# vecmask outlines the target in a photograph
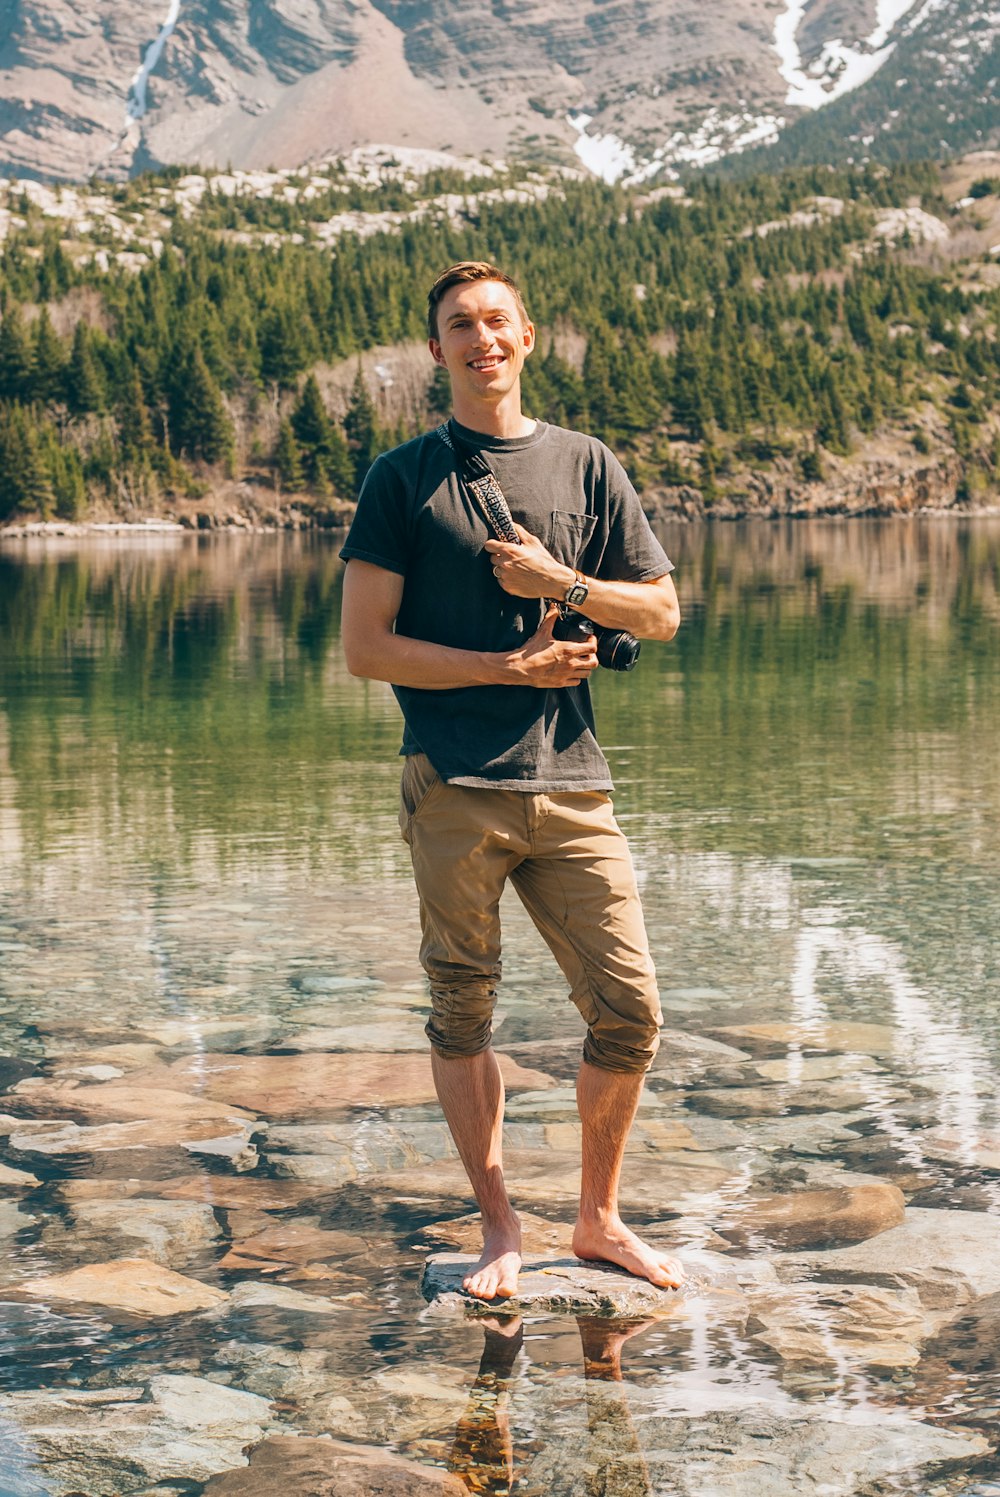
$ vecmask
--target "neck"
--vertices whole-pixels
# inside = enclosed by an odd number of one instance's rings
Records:
[[[454,419],[462,426],[485,435],[506,439],[528,436],[535,430],[536,422],[522,413],[519,385],[506,393],[497,403],[474,401],[459,397],[454,399],[453,408]]]

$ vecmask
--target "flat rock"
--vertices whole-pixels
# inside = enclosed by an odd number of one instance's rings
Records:
[[[689,1409],[680,1402],[684,1391],[677,1389],[677,1412],[671,1410],[669,1389],[629,1386],[629,1404],[635,1430],[609,1385],[562,1383],[547,1408],[540,1392],[532,1409],[539,1450],[521,1474],[525,1489],[552,1497],[574,1497],[585,1490],[631,1497],[748,1497],[852,1497],[875,1492],[925,1493],[928,1481],[940,1473],[963,1470],[991,1448],[988,1439],[965,1429],[941,1429],[885,1408],[872,1407],[845,1412],[807,1403],[776,1409],[763,1402],[727,1407],[725,1387],[711,1384],[713,1403],[705,1407],[705,1388],[692,1390],[697,1406]],[[576,1420],[570,1411],[575,1389],[588,1412]]]
[[[0,1186],[9,1189],[26,1189],[35,1187],[40,1183],[38,1177],[26,1171],[20,1170],[4,1164],[0,1164]]]
[[[309,1220],[300,1218],[273,1224],[253,1236],[233,1243],[229,1251],[219,1262],[219,1267],[228,1271],[249,1270],[260,1272],[274,1272],[342,1259],[347,1252],[356,1253],[363,1244],[359,1239],[345,1232],[322,1230],[315,1219]]]
[[[754,1068],[757,1074],[768,1081],[795,1085],[820,1081],[850,1080],[861,1074],[880,1073],[882,1069],[875,1060],[866,1055],[808,1055],[794,1054],[780,1059],[760,1062]]]
[[[512,1299],[477,1300],[460,1285],[478,1261],[478,1254],[435,1253],[425,1261],[421,1287],[424,1298],[439,1302],[443,1308],[477,1316],[496,1313],[501,1306],[506,1314],[589,1314],[602,1317],[657,1316],[671,1315],[690,1293],[735,1286],[746,1281],[770,1281],[773,1270],[763,1262],[745,1263],[702,1250],[692,1250],[682,1254],[687,1277],[683,1290],[659,1288],[608,1263],[584,1263],[576,1257],[526,1256],[518,1280],[518,1291]]]
[[[408,1014],[405,1023],[379,1023],[338,1026],[322,1026],[306,1029],[284,1036],[279,1046],[274,1047],[282,1052],[301,1053],[321,1052],[334,1053],[427,1053],[428,1042],[422,1024],[414,1021],[413,1016]]]
[[[1000,1132],[988,1132],[968,1130],[956,1131],[945,1129],[932,1129],[915,1134],[914,1142],[927,1158],[949,1162],[968,1169],[985,1170],[1000,1172]]]
[[[186,1483],[206,1481],[216,1473],[245,1465],[244,1447],[258,1443],[276,1424],[268,1400],[194,1376],[163,1375],[150,1378],[147,1384],[79,1392],[29,1391],[0,1396],[0,1413],[20,1427],[47,1485],[39,1490],[84,1493],[89,1497],[112,1497],[135,1492],[143,1482],[168,1483],[181,1477]]]
[[[11,1133],[8,1146],[12,1156],[25,1162],[92,1159],[94,1172],[125,1173],[135,1168],[137,1150],[142,1152],[142,1165],[147,1175],[165,1167],[176,1170],[190,1154],[209,1154],[229,1158],[237,1169],[257,1162],[251,1142],[252,1126],[239,1117],[226,1115],[215,1118],[169,1118],[87,1126],[71,1122],[34,1122]]]
[[[724,1118],[748,1118],[838,1112],[853,1112],[867,1106],[868,1096],[865,1091],[847,1082],[811,1082],[801,1086],[776,1084],[768,1086],[696,1090],[689,1095],[688,1105],[697,1111]]]
[[[139,1085],[184,1093],[197,1087],[209,1098],[274,1119],[329,1115],[345,1108],[414,1105],[436,1100],[428,1052],[421,1055],[389,1054],[245,1055],[217,1053],[204,1057],[187,1057],[168,1066],[138,1074],[133,1078]],[[542,1089],[554,1083],[545,1073],[523,1069],[507,1058],[499,1057],[505,1084],[509,1089]]]
[[[754,1056],[779,1057],[791,1049],[804,1052],[841,1054],[854,1052],[875,1057],[891,1057],[900,1042],[897,1031],[890,1026],[847,1021],[820,1023],[775,1022],[728,1026],[711,1029],[709,1034],[751,1052]]]
[[[110,1081],[96,1084],[74,1079],[54,1080],[32,1078],[19,1084],[10,1095],[9,1105],[16,1106],[30,1116],[68,1118],[88,1122],[143,1120],[193,1120],[202,1123],[233,1119],[251,1120],[254,1114],[231,1104],[217,1102],[207,1097],[184,1091],[165,1089],[154,1090],[143,1084]]]
[[[180,1201],[161,1201],[131,1198],[125,1199],[79,1201],[74,1204],[68,1222],[57,1218],[48,1223],[43,1234],[44,1247],[55,1257],[70,1257],[77,1262],[115,1258],[140,1257],[170,1268],[183,1268],[202,1259],[217,1244],[220,1234],[213,1209],[208,1204]]]
[[[133,1258],[88,1265],[64,1274],[41,1277],[21,1283],[16,1293],[35,1299],[97,1305],[137,1315],[169,1316],[218,1307],[229,1299],[224,1292],[145,1259]]]
[[[216,1209],[248,1209],[260,1212],[288,1212],[318,1194],[317,1190],[293,1181],[277,1180],[254,1174],[230,1175],[204,1172],[199,1174],[181,1175],[154,1180],[135,1178],[111,1179],[65,1179],[58,1184],[59,1195],[67,1202],[101,1199],[129,1199],[137,1197],[169,1201],[192,1201]]]
[[[760,1242],[787,1248],[825,1247],[863,1241],[900,1224],[904,1218],[905,1202],[901,1191],[891,1184],[875,1183],[827,1189],[794,1191],[786,1195],[773,1195],[740,1201],[725,1209],[724,1214],[715,1224],[715,1230],[728,1240],[741,1245]]]
[[[137,1031],[164,1048],[184,1047],[188,1049],[210,1049],[215,1046],[227,1047],[233,1044],[250,1044],[261,1045],[269,1043],[281,1032],[281,1026],[275,1018],[267,1015],[230,1015],[211,1018],[193,1016],[178,1020],[168,1020],[136,1025]]]
[[[754,1291],[745,1332],[755,1341],[772,1349],[787,1363],[804,1363],[811,1369],[834,1366],[842,1368],[845,1363],[878,1368],[913,1367],[921,1359],[920,1344],[929,1324],[915,1291],[877,1289],[862,1285],[803,1285],[794,1290],[766,1288]]]
[[[998,1229],[996,1216],[956,1210],[931,1210],[909,1207],[902,1224],[867,1241],[848,1247],[776,1257],[774,1263],[780,1278],[788,1282],[807,1274],[827,1282],[864,1282],[885,1287],[914,1287],[925,1309],[957,1309],[978,1298],[1000,1292],[1000,1256],[997,1252]]]
[[[343,1306],[340,1301],[318,1294],[312,1294],[277,1284],[264,1282],[245,1281],[236,1285],[226,1298],[225,1313],[241,1312],[250,1308],[276,1310],[298,1315],[323,1316],[342,1314]]]
[[[251,1451],[249,1467],[214,1477],[205,1488],[203,1497],[274,1497],[278,1491],[285,1497],[435,1497],[468,1497],[468,1488],[455,1476],[438,1468],[417,1463],[380,1448],[302,1436],[297,1438],[271,1437]]]
[[[331,1189],[363,1176],[428,1164],[441,1159],[457,1157],[457,1151],[444,1120],[416,1119],[400,1125],[383,1119],[365,1119],[363,1123],[353,1118],[341,1121],[271,1125],[267,1136],[266,1153],[269,1164],[280,1177],[313,1182]],[[526,1131],[523,1125],[516,1124],[506,1131],[505,1141],[513,1148],[530,1136],[539,1145],[543,1140],[540,1129]]]

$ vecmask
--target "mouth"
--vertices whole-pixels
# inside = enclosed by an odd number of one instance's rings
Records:
[[[469,367],[478,371],[486,371],[494,369],[498,367],[506,361],[504,355],[492,355],[479,359],[469,361]]]

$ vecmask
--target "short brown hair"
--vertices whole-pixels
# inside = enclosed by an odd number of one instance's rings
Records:
[[[437,277],[428,294],[428,336],[436,341],[439,337],[437,315],[439,305],[444,296],[453,286],[479,281],[494,281],[505,285],[512,293],[523,322],[527,324],[529,320],[519,288],[511,277],[498,267],[487,262],[458,262],[445,270]]]

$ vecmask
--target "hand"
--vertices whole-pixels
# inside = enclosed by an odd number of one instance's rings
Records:
[[[521,648],[508,657],[508,665],[513,671],[517,681],[541,688],[574,686],[584,682],[597,666],[596,637],[585,643],[572,643],[554,639],[552,631],[559,611],[553,606],[547,612],[538,630]]]
[[[484,545],[492,560],[494,574],[502,589],[512,596],[528,598],[562,597],[575,578],[575,572],[552,556],[542,542],[523,527],[515,523],[515,528],[520,538],[520,544],[490,540]]]

